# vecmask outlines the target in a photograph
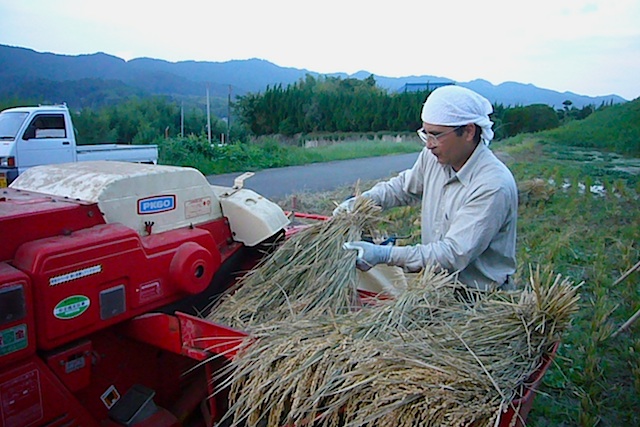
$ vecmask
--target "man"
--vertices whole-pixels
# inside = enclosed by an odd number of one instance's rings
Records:
[[[492,125],[489,116],[493,111],[490,101],[466,88],[452,85],[435,89],[424,103],[421,115],[423,126],[417,132],[426,145],[413,167],[386,182],[381,182],[362,194],[384,208],[405,205],[421,198],[422,244],[411,246],[383,246],[359,241],[345,243],[345,249],[358,250],[357,267],[365,271],[378,264],[398,266],[409,272],[416,272],[428,265],[435,265],[452,273],[458,271],[458,280],[469,287],[485,290],[510,288],[509,278],[515,271],[517,204],[517,189],[512,173],[487,147],[493,136]],[[349,199],[336,208],[334,215],[352,208],[354,199]]]

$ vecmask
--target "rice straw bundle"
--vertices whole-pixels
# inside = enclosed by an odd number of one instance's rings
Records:
[[[518,197],[519,203],[527,205],[528,204],[534,204],[540,202],[545,202],[549,200],[555,191],[554,187],[548,182],[540,178],[535,178],[533,179],[526,180],[518,182]]]
[[[379,220],[379,208],[369,199],[357,197],[353,213],[335,216],[329,220],[317,223],[294,235],[226,293],[213,305],[206,319],[246,331],[251,331],[254,325],[306,316],[314,316],[330,309],[336,312],[350,311],[357,302],[357,276],[354,268],[356,252],[342,250],[343,242],[351,240],[360,240],[364,231],[372,229]]]
[[[269,426],[303,423],[315,419],[314,425],[331,426],[401,426],[460,425],[490,426],[517,394],[522,383],[538,367],[542,355],[568,325],[572,315],[577,309],[577,289],[568,281],[539,271],[532,273],[529,289],[512,294],[471,292],[471,299],[459,298],[458,286],[445,274],[427,270],[409,285],[407,291],[398,298],[359,311],[298,318],[294,321],[274,322],[264,326],[254,325],[251,345],[246,345],[226,370],[218,372],[223,386],[230,385],[230,407],[226,417],[236,425],[246,422],[250,426],[266,421]]]

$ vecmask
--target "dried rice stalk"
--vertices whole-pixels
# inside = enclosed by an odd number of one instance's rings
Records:
[[[343,251],[342,246],[345,241],[360,240],[364,231],[372,228],[379,219],[379,209],[368,199],[358,197],[352,214],[340,215],[313,225],[296,234],[262,262],[258,267],[241,279],[235,287],[225,294],[213,305],[207,318],[212,321],[250,332],[254,325],[261,325],[270,322],[320,314],[330,309],[336,312],[350,311],[357,302],[356,284],[357,278],[354,266],[356,254],[352,251]]]
[[[536,178],[527,180],[518,182],[518,197],[519,203],[527,205],[528,204],[533,204],[548,201],[553,195],[555,191],[554,187],[548,182],[540,178]]]
[[[569,281],[538,271],[531,274],[530,288],[513,294],[472,292],[471,301],[460,298],[457,292],[458,286],[445,274],[427,270],[409,285],[408,290],[396,300],[386,301],[359,311],[311,317],[297,317],[294,321],[276,322],[264,326],[254,325],[251,345],[246,346],[227,369],[219,374],[224,386],[230,385],[230,409],[226,416],[236,424],[256,425],[262,420],[271,426],[301,423],[315,419],[315,426],[404,426],[459,425],[491,426],[508,403],[514,399],[522,383],[538,366],[541,356],[568,325],[572,315],[577,309],[577,289]]]

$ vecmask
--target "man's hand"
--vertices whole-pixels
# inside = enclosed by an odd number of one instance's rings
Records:
[[[336,216],[340,214],[349,213],[353,211],[353,209],[355,202],[355,197],[350,197],[338,205],[333,211],[332,216]]]
[[[337,206],[334,210],[332,215],[335,216],[340,214],[349,213],[353,212],[356,202],[357,198],[361,198],[372,199],[368,195],[368,191],[366,191],[356,196],[352,196],[345,200]]]
[[[356,260],[356,267],[362,271],[367,271],[378,264],[389,262],[392,246],[387,246],[377,245],[362,241],[355,241],[353,242],[348,242],[344,243],[343,248],[349,250],[355,250],[358,252]]]

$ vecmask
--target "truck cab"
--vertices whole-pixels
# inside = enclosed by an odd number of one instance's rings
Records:
[[[78,146],[70,113],[66,105],[51,105],[53,106],[19,107],[5,110],[0,113],[0,187],[6,187],[22,173],[31,167],[50,164],[67,163],[89,160],[113,160],[152,163],[157,163],[157,146],[147,145],[101,144],[97,145]]]
[[[76,162],[75,137],[71,121],[65,119],[68,111],[64,106],[53,106],[46,108],[21,107],[9,110],[0,115],[0,167],[6,168],[4,180],[5,187],[22,172],[31,167],[44,164]],[[0,182],[4,178],[0,176]]]

